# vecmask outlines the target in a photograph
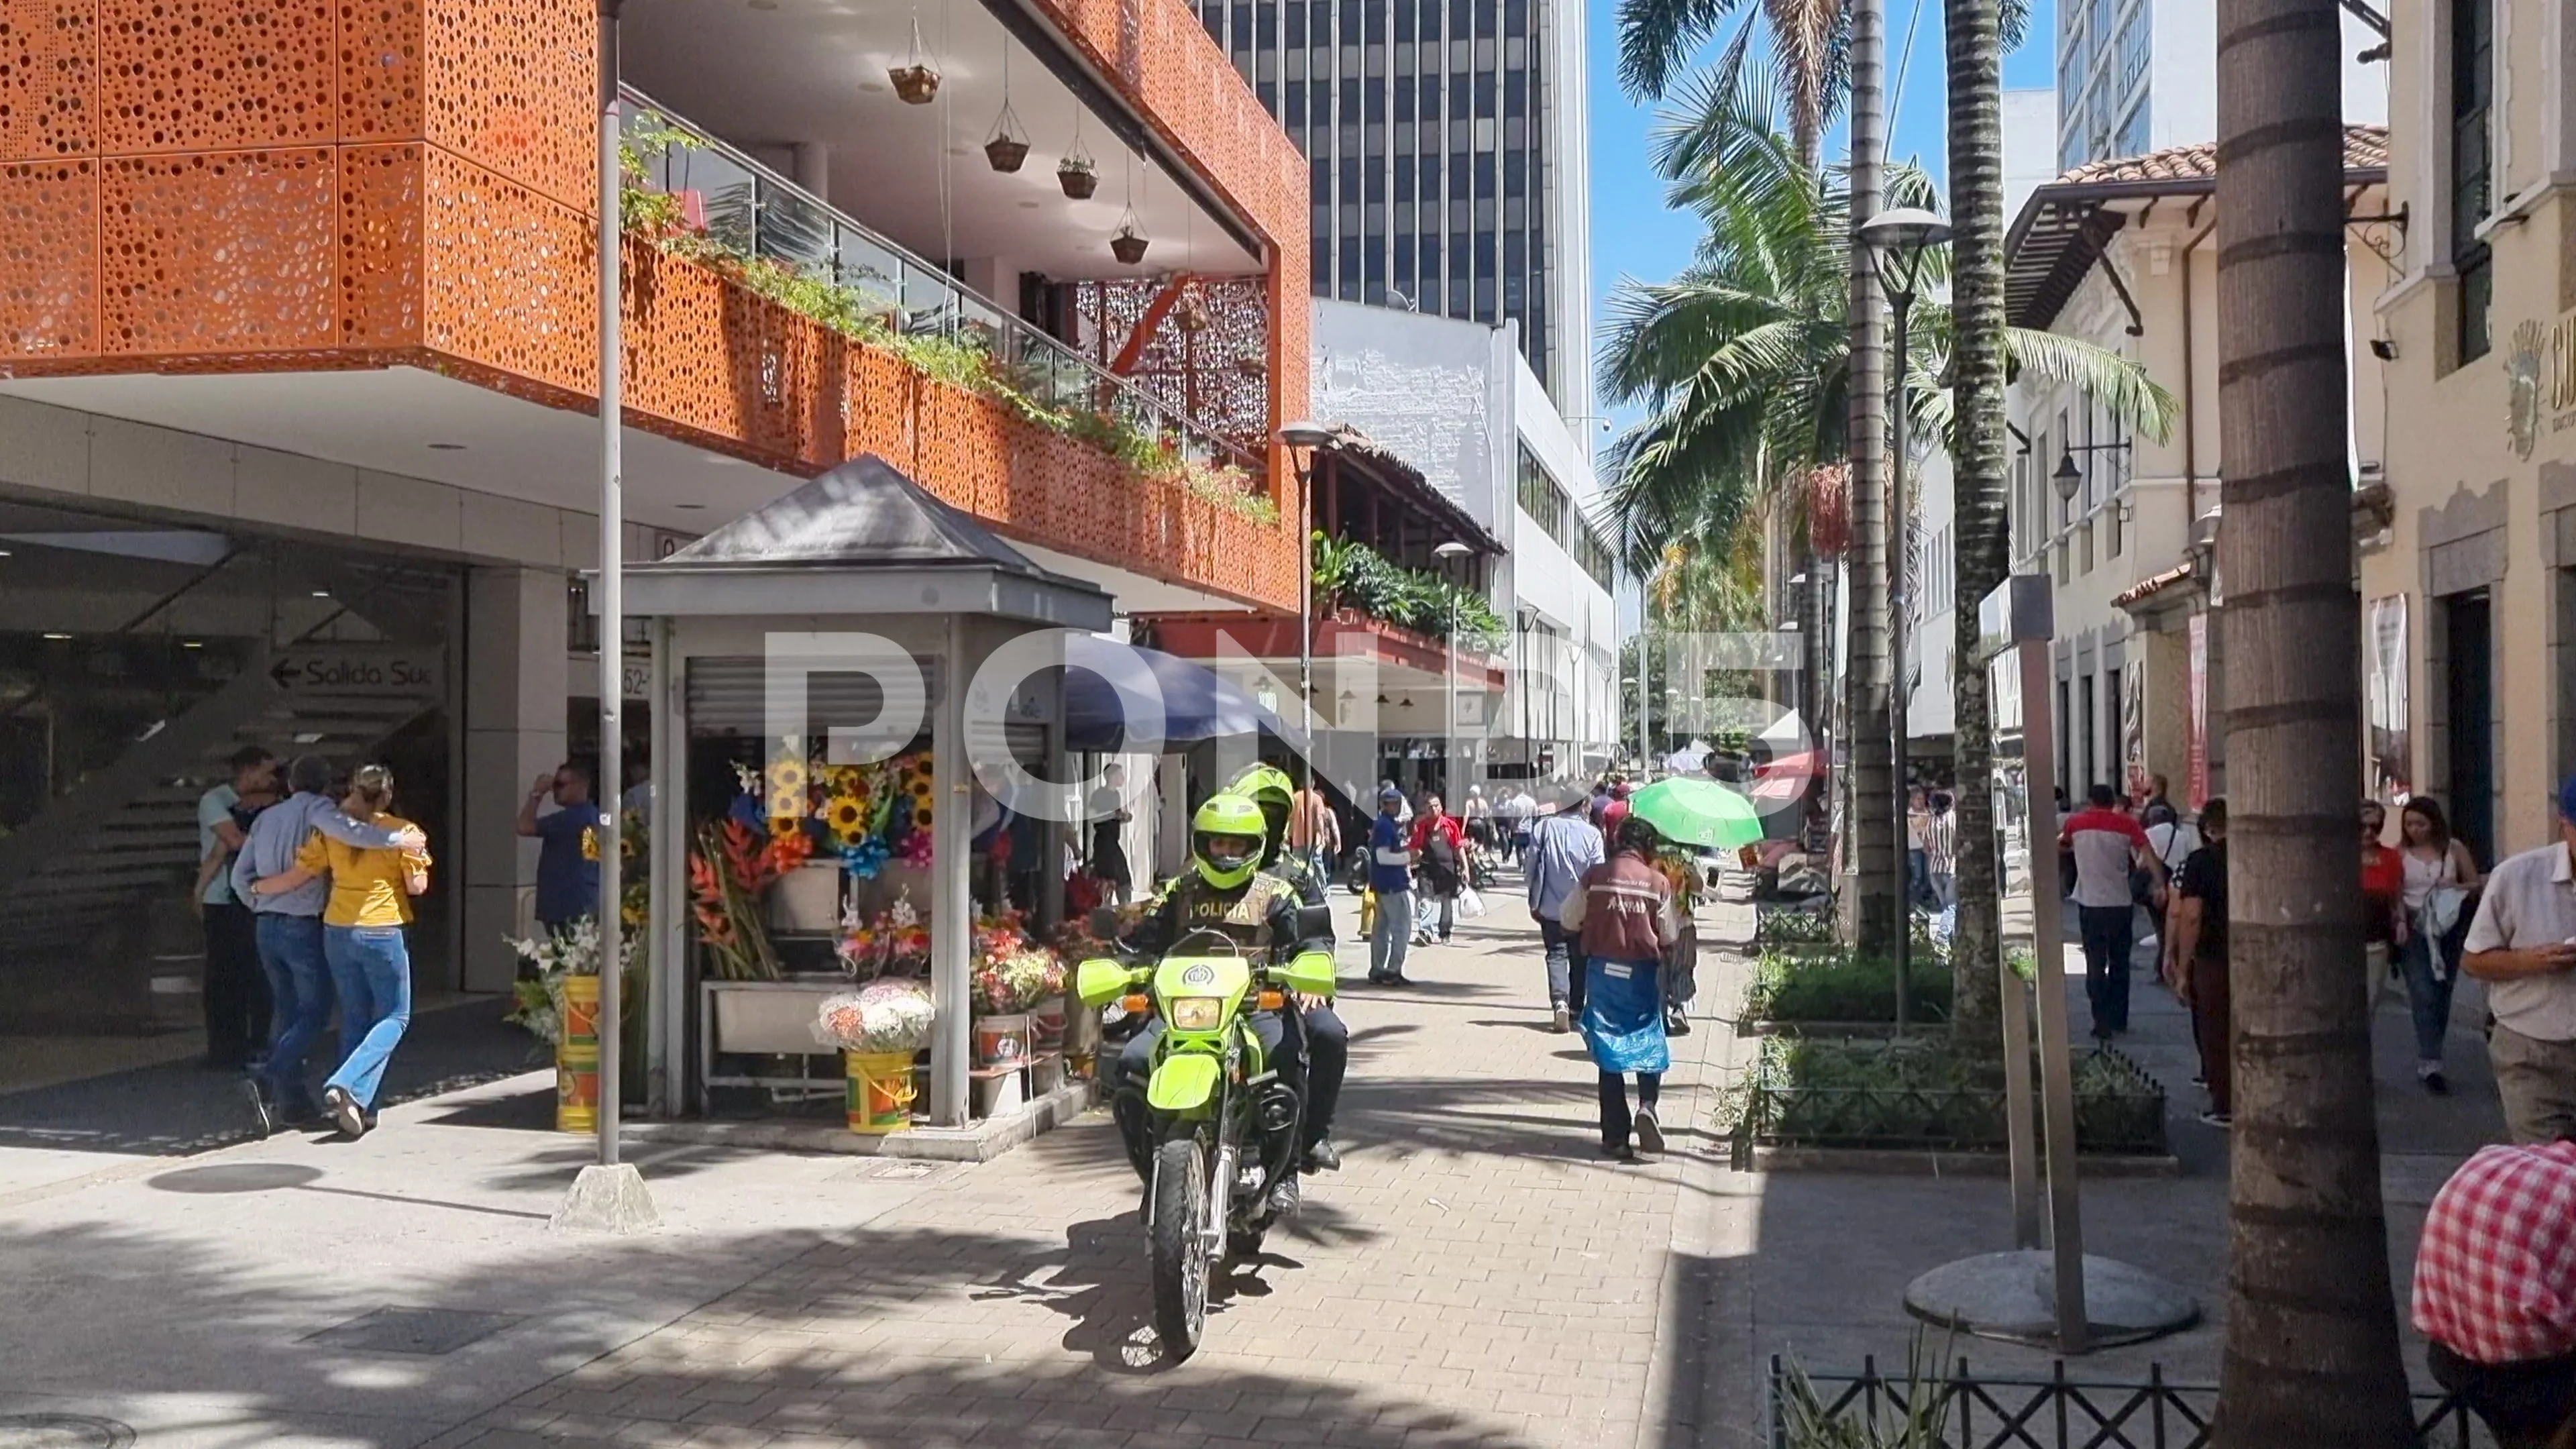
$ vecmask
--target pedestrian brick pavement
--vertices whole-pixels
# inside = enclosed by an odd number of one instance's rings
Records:
[[[695,1444],[736,1446],[1163,1445],[1529,1446],[1634,1442],[1645,1414],[1681,1161],[1620,1165],[1598,1157],[1592,1070],[1576,1037],[1550,1033],[1534,934],[1525,911],[1498,896],[1491,916],[1460,924],[1456,945],[1416,952],[1409,991],[1358,983],[1365,960],[1344,947],[1342,1012],[1354,1032],[1351,1076],[1342,1111],[1343,1170],[1308,1178],[1301,1218],[1271,1233],[1263,1260],[1219,1291],[1199,1354],[1180,1366],[1162,1363],[1151,1341],[1136,1182],[1100,1112],[991,1164],[953,1174],[862,1229],[838,1235],[689,1314],[430,1442],[436,1445]],[[1705,1034],[1678,1040],[1664,1115],[1677,1150],[1700,1112],[1695,1056]]]

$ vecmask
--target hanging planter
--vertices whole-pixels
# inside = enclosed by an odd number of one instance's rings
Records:
[[[1137,229],[1132,217],[1121,225],[1110,241],[1110,247],[1117,260],[1123,264],[1134,265],[1140,263],[1146,254],[1150,242]]]
[[[908,64],[888,68],[889,79],[900,99],[908,104],[921,105],[930,103],[936,95],[941,79],[940,72],[923,58],[917,13],[912,19],[912,45]]]
[[[1010,101],[1009,47],[1005,39],[1002,60],[1003,104],[992,131],[983,147],[992,171],[1012,175],[1021,169],[1029,149],[1024,130]]]
[[[1097,190],[1098,180],[1094,164],[1090,158],[1075,152],[1067,155],[1059,162],[1056,173],[1062,191],[1069,198],[1082,201],[1091,198]]]
[[[1200,291],[1194,285],[1184,296],[1177,310],[1177,320],[1184,332],[1193,334],[1205,332],[1213,325],[1213,318]]]

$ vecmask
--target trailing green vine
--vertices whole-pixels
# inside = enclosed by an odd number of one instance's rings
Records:
[[[768,302],[891,355],[921,375],[998,401],[1032,424],[1098,447],[1147,477],[1178,484],[1191,495],[1270,527],[1280,519],[1276,503],[1240,467],[1191,457],[1174,434],[1138,424],[1114,411],[1051,406],[1038,399],[1036,381],[1026,367],[994,356],[977,337],[907,332],[890,324],[885,306],[862,292],[777,258],[751,253],[690,223],[680,196],[651,187],[647,161],[697,138],[649,111],[627,133],[621,145],[620,224],[624,234],[649,243],[664,253],[701,265]]]

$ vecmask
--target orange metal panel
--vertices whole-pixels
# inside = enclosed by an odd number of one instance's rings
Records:
[[[486,366],[526,383],[595,398],[597,390],[596,262],[590,222],[575,211],[435,146],[423,146],[422,338],[425,345],[444,354]]]
[[[409,143],[339,147],[340,253],[338,259],[340,341],[343,346],[371,349],[418,346],[424,333],[426,184],[424,147]]]
[[[334,6],[321,0],[97,0],[98,45],[105,62],[97,67],[102,154],[127,155],[326,143],[339,138]]]
[[[339,340],[337,285],[337,169],[330,147],[109,158],[100,169],[100,352],[110,355],[229,353],[333,347]]]
[[[597,191],[597,5],[596,0],[429,0],[419,22],[422,37],[425,138],[574,209],[595,214]],[[409,8],[420,13],[420,0],[410,0]]]
[[[342,141],[417,140],[427,135],[424,105],[424,47],[422,0],[342,0],[335,51]]]
[[[98,351],[99,184],[97,163],[85,159],[0,167],[0,354],[12,358],[83,358]]]
[[[13,0],[0,10],[0,160],[37,160],[92,154],[96,151],[96,0]]]

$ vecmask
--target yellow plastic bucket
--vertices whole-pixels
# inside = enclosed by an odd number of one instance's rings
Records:
[[[847,1077],[846,1119],[848,1130],[857,1133],[883,1134],[907,1129],[911,1122],[911,1107],[916,1095],[913,1051],[870,1053],[844,1052]]]
[[[598,1130],[600,1054],[598,1033],[599,979],[596,975],[575,975],[564,978],[561,1030],[556,1050],[558,1076],[557,1131],[569,1133],[592,1133]]]

